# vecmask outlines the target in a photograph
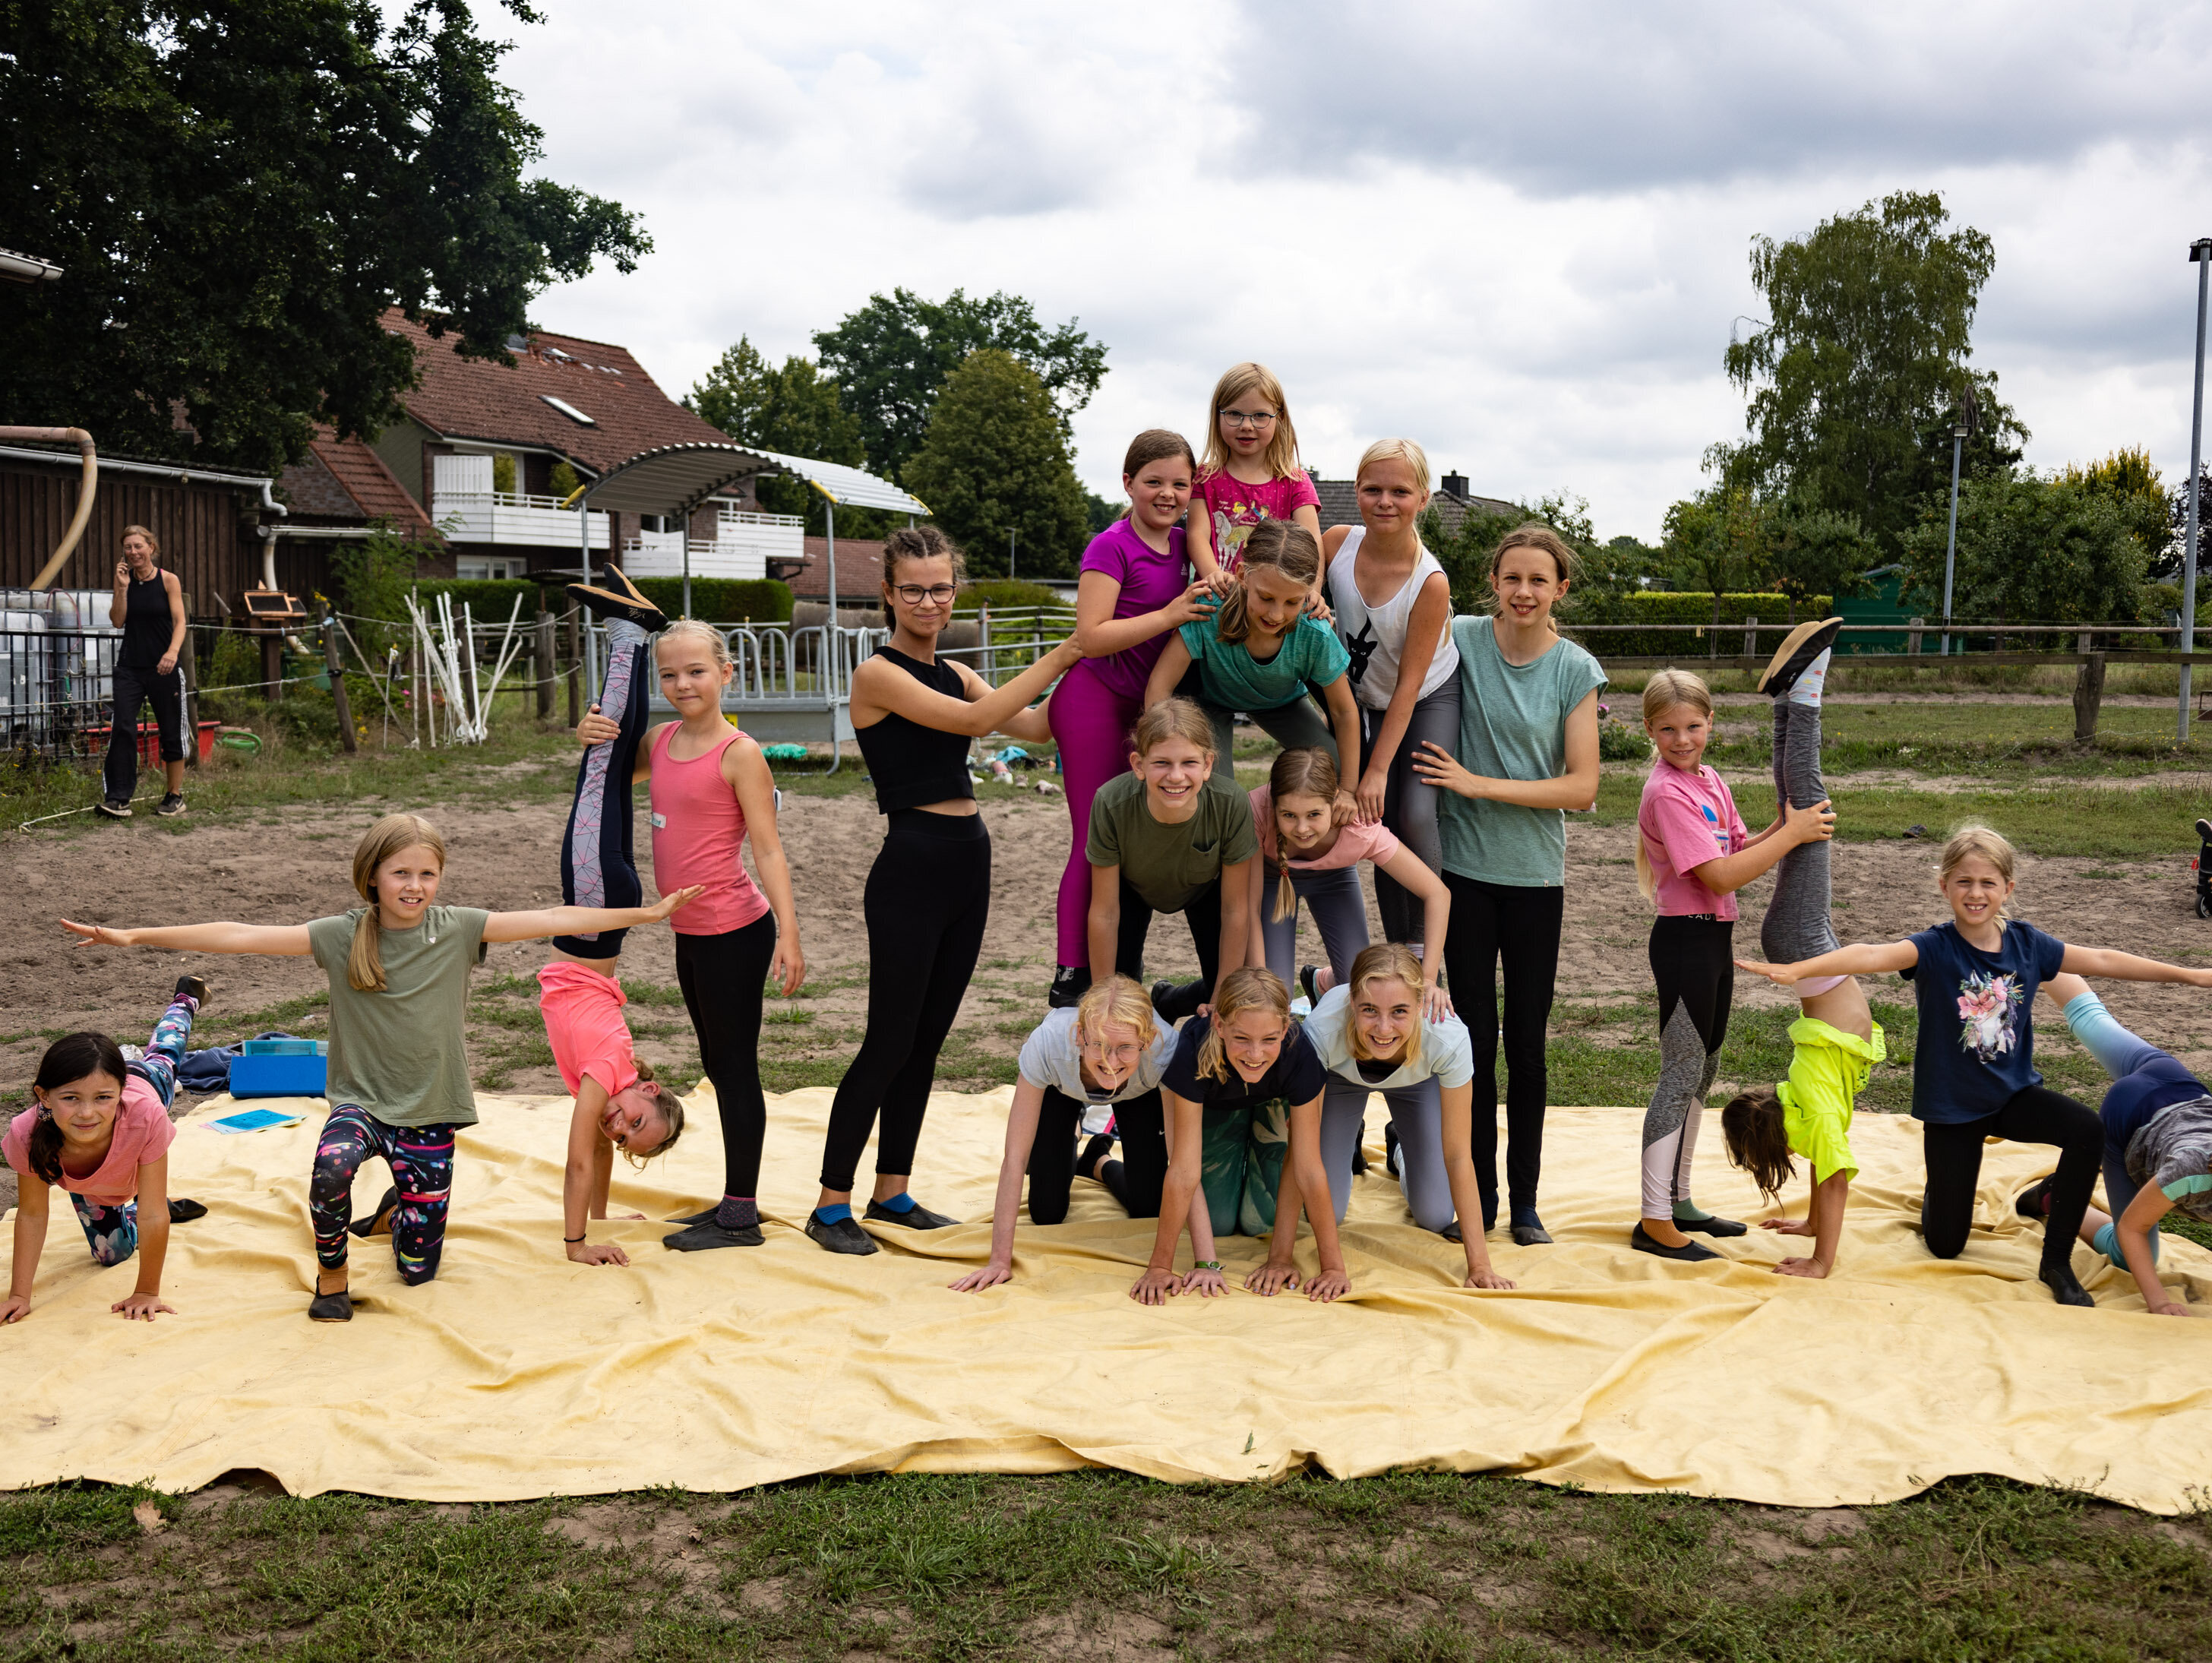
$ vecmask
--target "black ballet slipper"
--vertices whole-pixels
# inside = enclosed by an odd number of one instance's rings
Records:
[[[2067,1266],[2046,1267],[2039,1272],[2039,1277],[2051,1291],[2055,1302],[2065,1306],[2094,1308],[2095,1301]]]
[[[2040,1221],[2047,1219],[2051,1204],[2050,1193],[2055,1177],[2055,1173],[2045,1176],[2021,1193],[2014,1201],[2014,1209],[2022,1218]]]
[[[1439,1233],[1443,1239],[1456,1244],[1463,1244],[1463,1234],[1460,1221],[1456,1218]]]
[[[1113,1132],[1103,1132],[1092,1136],[1085,1145],[1078,1158],[1075,1169],[1079,1174],[1099,1182],[1103,1166],[1116,1140]]]
[[[594,585],[578,583],[566,586],[566,594],[588,612],[601,618],[626,620],[652,634],[666,627],[669,620],[658,607],[639,597],[635,599]]]
[[[2195,828],[2201,843],[2212,844],[2212,819],[2199,817],[2195,823]]]
[[[1757,690],[1778,697],[1788,693],[1802,673],[1824,651],[1831,648],[1845,621],[1838,616],[1821,620],[1810,620],[1796,627],[1785,637],[1758,682]]]
[[[1385,1171],[1394,1178],[1401,1176],[1401,1141],[1395,1122],[1385,1123]]]
[[[959,1224],[962,1221],[934,1212],[917,1203],[904,1211],[894,1210],[880,1202],[872,1200],[865,1210],[864,1217],[870,1221],[885,1223],[918,1229],[931,1230]]]
[[[1541,1245],[1553,1245],[1553,1239],[1540,1221],[1523,1221],[1511,1224],[1510,1234],[1515,1245],[1525,1246]]]
[[[312,1321],[330,1323],[349,1321],[353,1315],[353,1303],[349,1291],[342,1290],[334,1293],[316,1294],[307,1308],[307,1313]]]
[[[881,1250],[856,1221],[849,1217],[827,1222],[811,1212],[805,1226],[805,1234],[824,1250],[834,1253],[858,1256],[874,1255]]]
[[[1351,1169],[1353,1175],[1364,1175],[1369,1172],[1370,1167],[1363,1144],[1355,1146]]]
[[[715,1221],[720,1209],[718,1203],[694,1215],[669,1219],[663,1221],[684,1227],[690,1227]]]
[[[1091,984],[1091,975],[1087,967],[1059,966],[1055,967],[1055,972],[1048,990],[1048,1008],[1052,1009],[1068,1008],[1077,1006]]]
[[[1677,1262],[1692,1263],[1719,1259],[1725,1257],[1696,1242],[1686,1242],[1678,1246],[1669,1246],[1660,1241],[1646,1231],[1640,1220],[1632,1232],[1631,1245],[1635,1250]]]
[[[394,1185],[389,1189],[368,1218],[353,1221],[348,1227],[350,1233],[364,1240],[373,1235],[390,1234],[391,1220],[399,1206],[399,1193]]]
[[[1742,1236],[1747,1234],[1747,1224],[1712,1215],[1700,1220],[1686,1220],[1678,1218],[1674,1221],[1678,1229],[1685,1233],[1702,1234],[1719,1238]]]
[[[1300,965],[1297,972],[1298,985],[1309,1002],[1310,1007],[1317,1005],[1322,996],[1317,990],[1317,974],[1319,967],[1312,965]]]
[[[170,1198],[167,1203],[168,1217],[172,1225],[188,1222],[206,1216],[208,1209],[204,1204],[189,1198]]]
[[[209,984],[203,978],[187,974],[178,977],[173,990],[173,997],[191,997],[198,1006],[204,1008],[210,998]]]
[[[763,1245],[764,1238],[757,1224],[732,1230],[715,1223],[715,1212],[711,1210],[688,1227],[662,1238],[662,1245],[670,1250],[686,1252],[733,1247],[747,1247]]]

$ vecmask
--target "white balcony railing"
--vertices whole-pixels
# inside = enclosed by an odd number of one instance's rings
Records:
[[[689,539],[690,570],[693,577],[757,579],[767,576],[767,563],[771,559],[797,563],[804,558],[804,522],[799,517],[726,511],[717,517],[715,536]],[[644,533],[623,545],[623,569],[633,576],[678,576],[684,573],[687,545],[680,532]]]
[[[559,497],[508,492],[445,490],[434,491],[431,509],[433,520],[450,539],[463,543],[575,550],[580,546],[576,509],[562,508]],[[593,511],[588,515],[590,548],[603,552],[609,547],[608,515]]]

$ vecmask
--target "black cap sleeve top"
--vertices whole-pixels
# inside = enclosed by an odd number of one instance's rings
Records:
[[[887,814],[951,799],[975,796],[967,763],[970,737],[930,728],[894,712],[869,726],[855,729],[855,737],[872,778],[879,812]],[[929,688],[957,699],[964,697],[963,685],[955,667],[942,662],[926,664],[885,644],[876,649],[876,655],[901,668]]]

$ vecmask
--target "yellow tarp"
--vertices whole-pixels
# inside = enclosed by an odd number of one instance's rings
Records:
[[[1766,1270],[1795,1241],[1754,1230],[1728,1264],[1680,1267],[1630,1252],[1640,1110],[1557,1108],[1548,1118],[1543,1209],[1557,1246],[1492,1249],[1518,1292],[1462,1291],[1459,1251],[1414,1227],[1381,1170],[1358,1182],[1344,1236],[1355,1293],[1333,1307],[1242,1293],[1146,1310],[1125,1297],[1153,1234],[1080,1181],[1070,1223],[1021,1234],[1014,1285],[970,1296],[945,1284],[988,1250],[985,1223],[928,1234],[879,1229],[884,1252],[860,1261],[823,1254],[796,1230],[812,1197],[828,1092],[771,1099],[766,1246],[683,1257],[660,1249],[661,1218],[702,1206],[719,1188],[721,1155],[708,1097],[677,1153],[641,1176],[617,1164],[615,1206],[652,1221],[593,1227],[633,1254],[631,1269],[571,1266],[558,1243],[566,1100],[483,1099],[483,1124],[463,1136],[444,1270],[434,1285],[403,1288],[380,1242],[356,1249],[356,1319],[332,1327],[304,1318],[313,1265],[304,1196],[319,1112],[292,1129],[224,1137],[198,1124],[236,1106],[220,1100],[183,1124],[171,1158],[174,1191],[206,1201],[210,1217],[174,1231],[166,1293],[180,1313],[146,1326],[108,1315],[134,1271],[93,1266],[66,1207],[57,1207],[29,1320],[0,1332],[0,1486],[80,1477],[191,1489],[233,1467],[264,1468],[299,1494],[337,1489],[443,1501],[599,1493],[663,1484],[715,1491],[830,1470],[1045,1471],[1096,1462],[1173,1479],[1266,1479],[1310,1461],[1343,1477],[1407,1465],[1514,1471],[1607,1490],[1679,1489],[1796,1506],[1890,1500],[1959,1472],[2081,1484],[2137,1507],[2179,1512],[2212,1474],[2212,1322],[2148,1317],[2130,1280],[2081,1248],[2074,1260],[2100,1308],[2060,1309],[2033,1278],[2039,1234],[2009,1209],[2048,1152],[1990,1145],[1973,1237],[1962,1260],[1930,1260],[1914,1228],[1922,1170],[1913,1122],[1863,1114],[1840,1281],[1808,1284]],[[989,1209],[1006,1094],[939,1096],[924,1136],[917,1193],[939,1209],[980,1220]],[[1710,1128],[1699,1197],[1735,1216],[1760,1215],[1748,1182],[1727,1167]],[[2169,1236],[2166,1274],[2212,1313],[2212,1255]],[[1259,1243],[1224,1242],[1233,1278],[1257,1261]],[[381,1165],[366,1169],[356,1198],[371,1202],[387,1181]]]

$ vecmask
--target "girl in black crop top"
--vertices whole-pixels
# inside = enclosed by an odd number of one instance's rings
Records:
[[[890,826],[864,892],[871,972],[866,1037],[836,1094],[826,1136],[820,1199],[805,1229],[826,1251],[863,1255],[878,1250],[850,1209],[858,1160],[881,1113],[873,1193],[864,1216],[873,1223],[930,1229],[957,1221],[916,1204],[907,1188],[939,1052],[957,1012],[979,952],[988,916],[991,856],[965,763],[971,740],[998,730],[1035,740],[1048,737],[1042,715],[1027,708],[1082,655],[1070,638],[1004,686],[994,689],[965,664],[939,662],[935,643],[950,618],[960,579],[957,551],[934,526],[896,531],[885,544],[883,596],[894,625],[891,640],[854,672],[848,706],[856,736]]]

